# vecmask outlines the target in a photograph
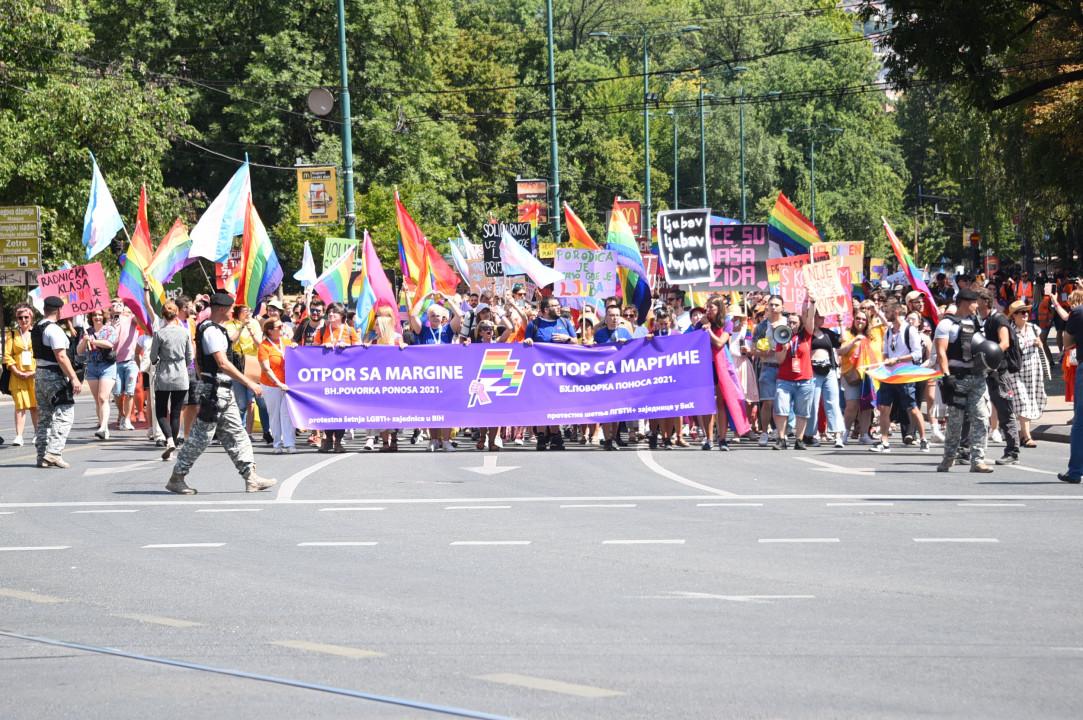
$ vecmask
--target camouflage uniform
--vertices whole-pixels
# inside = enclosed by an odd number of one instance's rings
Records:
[[[988,433],[989,411],[986,403],[988,390],[985,373],[972,373],[956,376],[954,398],[950,404],[945,437],[944,455],[945,463],[949,459],[954,460],[959,449],[964,422],[968,417],[970,422],[970,461],[972,466],[983,463]]]
[[[40,416],[36,433],[35,444],[39,465],[46,454],[61,456],[74,421],[74,404],[55,405],[54,400],[59,393],[70,393],[69,380],[59,369],[46,369],[40,366],[35,373],[35,390]]]
[[[211,387],[209,383],[200,382],[198,386],[197,397],[205,397],[205,393],[213,390],[216,396],[218,412],[216,421],[212,422],[197,419],[185,443],[180,448],[173,472],[174,476],[184,478],[190,471],[194,463],[216,436],[230,457],[241,476],[247,479],[254,469],[254,458],[253,449],[244,424],[241,420],[239,409],[230,387]]]

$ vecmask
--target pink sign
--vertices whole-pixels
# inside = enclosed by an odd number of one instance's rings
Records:
[[[803,269],[809,262],[809,255],[801,255],[783,258],[774,258],[766,260],[766,265],[769,278],[777,277],[777,280],[772,279],[772,285],[777,281],[778,293],[782,298],[785,312],[801,312],[807,295],[807,291],[803,277]]]
[[[95,262],[39,275],[38,284],[42,299],[53,295],[62,299],[66,302],[59,312],[60,320],[77,315],[109,307],[111,303],[110,292],[100,263]]]

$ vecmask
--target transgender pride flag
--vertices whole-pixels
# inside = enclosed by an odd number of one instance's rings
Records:
[[[191,258],[203,257],[214,262],[224,262],[228,257],[232,248],[234,236],[243,235],[247,206],[247,201],[251,193],[249,165],[245,162],[207,209],[190,233],[192,243],[189,252]]]
[[[107,247],[117,232],[124,229],[123,221],[97,164],[92,151],[90,157],[92,161],[92,180],[88,205],[85,214],[82,242],[86,250],[86,257],[88,261],[99,252]]]

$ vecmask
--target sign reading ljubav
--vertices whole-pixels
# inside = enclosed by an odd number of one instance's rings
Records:
[[[710,209],[705,209],[661,211],[657,222],[659,254],[666,281],[673,286],[713,280],[713,275],[708,234],[710,227]]]
[[[696,333],[631,341],[622,345],[596,348],[539,343],[532,346],[499,344],[439,345],[406,348],[354,346],[337,350],[309,347],[286,349],[287,397],[292,418],[299,427],[316,428],[459,427],[574,424],[713,413],[715,402],[708,335]]]

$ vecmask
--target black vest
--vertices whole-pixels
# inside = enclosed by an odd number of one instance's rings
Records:
[[[51,325],[55,325],[55,321],[42,321],[35,324],[31,331],[32,353],[39,366],[45,365],[51,368],[59,368],[54,349],[44,344],[44,334],[47,328]]]
[[[961,327],[956,339],[948,344],[946,353],[951,367],[968,368],[973,368],[972,346],[974,335],[979,332],[979,322],[975,316],[970,316],[959,318],[953,315],[944,316]]]
[[[218,381],[217,375],[221,369],[213,355],[206,355],[203,348],[203,340],[205,331],[212,327],[217,328],[227,340],[226,358],[236,368],[243,371],[244,365],[243,355],[235,350],[229,340],[228,334],[223,326],[208,319],[197,325],[195,343],[195,361],[197,371],[204,380],[211,381]]]

